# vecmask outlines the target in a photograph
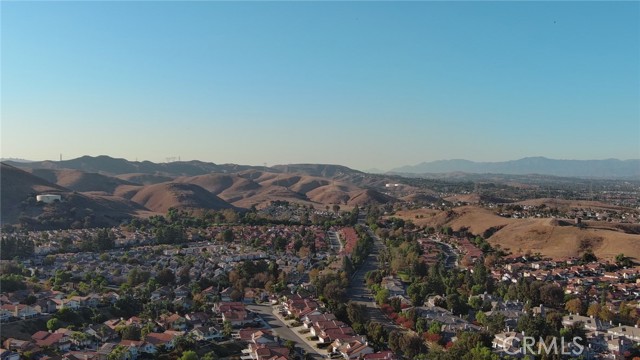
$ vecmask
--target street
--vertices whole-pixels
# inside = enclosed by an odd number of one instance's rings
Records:
[[[311,354],[314,358],[319,359],[323,358],[319,350],[309,345],[297,332],[290,328],[276,316],[272,313],[273,307],[265,304],[251,304],[246,307],[253,312],[259,314],[261,318],[265,321],[274,332],[274,334],[285,340],[291,340],[296,342],[296,347],[302,349],[306,353]]]
[[[350,280],[350,284],[347,290],[347,298],[356,303],[366,306],[369,317],[369,319],[380,323],[388,330],[405,330],[393,322],[382,312],[373,299],[375,295],[367,287],[365,281],[365,276],[367,272],[381,268],[378,257],[378,255],[385,246],[379,238],[364,224],[373,240],[373,248],[365,261],[352,276]]]

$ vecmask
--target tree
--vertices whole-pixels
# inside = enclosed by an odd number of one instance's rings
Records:
[[[548,284],[540,287],[540,299],[543,304],[550,307],[557,308],[561,306],[564,301],[564,293],[561,287],[554,284]]]
[[[582,257],[582,261],[587,263],[591,262],[595,262],[598,260],[596,256],[591,249],[587,249],[589,250],[585,251]]]
[[[608,306],[602,306],[600,310],[598,315],[599,317],[602,321],[610,321],[613,319],[614,315]]]
[[[437,321],[432,321],[428,328],[428,332],[432,334],[440,334],[441,332],[442,327],[442,323],[441,323]]]
[[[134,325],[129,325],[124,327],[120,330],[120,334],[123,340],[136,340],[136,341],[140,340],[141,334],[141,329]]]
[[[504,314],[498,312],[487,317],[486,320],[486,326],[488,327],[488,331],[492,334],[495,334],[500,332],[504,330],[506,318]]]
[[[223,335],[226,337],[230,337],[233,331],[233,328],[231,322],[227,320],[226,319],[223,323]]]
[[[388,340],[388,345],[391,350],[395,352],[397,352],[402,349],[401,348],[400,340],[402,336],[403,335],[399,332],[395,330],[394,330],[389,333]]]
[[[216,352],[210,351],[212,352],[209,352],[202,357],[202,360],[217,360],[218,357],[217,356],[215,353]]]
[[[363,324],[367,321],[366,310],[366,306],[358,304],[354,302],[350,301],[347,305],[347,313],[349,320],[352,324],[355,323],[359,323]]]
[[[583,308],[582,301],[578,298],[573,298],[575,299],[568,300],[565,304],[565,310],[566,310],[573,314],[579,314],[583,312]]]
[[[632,266],[631,260],[622,253],[617,255],[616,254],[615,261],[618,266],[624,267],[628,267]]]
[[[403,353],[407,358],[412,359],[417,355],[425,351],[424,346],[422,340],[417,336],[413,334],[409,333],[404,333],[400,339],[400,344],[402,348]]]
[[[381,289],[376,293],[375,298],[376,303],[379,305],[385,304],[387,302],[390,295],[390,293],[388,289],[384,288],[382,289]]]
[[[160,285],[164,286],[175,283],[175,276],[171,269],[166,268],[159,271],[156,275],[156,280]]]
[[[475,347],[471,349],[469,358],[475,360],[498,360],[501,358],[496,354],[492,353],[492,351],[487,347],[479,343],[477,343]]]
[[[381,323],[374,321],[370,321],[367,325],[367,333],[372,341],[376,344],[381,345],[385,344],[388,340],[388,336],[386,331],[384,327]]]
[[[600,304],[596,303],[592,303],[594,304],[589,305],[587,312],[587,316],[597,317],[599,315],[601,308]]]
[[[460,296],[456,293],[451,293],[453,294],[448,295],[446,299],[447,308],[455,315],[464,314],[468,312],[468,305],[461,300]]]
[[[108,354],[107,359],[110,360],[124,360],[129,357],[128,356],[128,349],[122,345],[118,345]]]
[[[180,356],[180,360],[198,360],[199,358],[196,352],[191,350],[186,350],[188,351],[183,352],[181,358]]]
[[[351,275],[354,271],[355,270],[353,264],[351,260],[348,256],[344,256],[343,259],[343,267],[342,265],[343,271],[344,271],[349,275]]]
[[[62,327],[62,322],[58,319],[56,318],[52,318],[47,321],[47,329],[50,331],[54,331]]]
[[[289,354],[292,355],[294,354],[295,348],[296,343],[295,342],[291,340],[287,340],[285,343],[285,348],[286,346],[289,350]]]
[[[225,229],[220,233],[218,234],[217,239],[227,243],[229,243],[233,242],[234,238],[234,235],[232,230],[230,229]]]

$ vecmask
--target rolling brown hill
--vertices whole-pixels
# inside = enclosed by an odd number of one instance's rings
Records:
[[[233,206],[200,186],[193,184],[177,183],[171,182],[145,186],[141,189],[130,199],[137,203],[152,211],[160,213],[166,213],[169,208],[186,209],[209,209],[213,210],[228,209],[234,208]]]
[[[175,178],[170,176],[164,175],[153,174],[137,173],[131,173],[125,174],[116,175],[117,178],[133,183],[144,185],[158,184],[159,183],[172,181]]]
[[[554,258],[564,258],[574,256],[579,256],[588,248],[593,250],[597,257],[612,260],[617,254],[622,253],[640,261],[640,235],[634,232],[638,230],[636,226],[625,226],[625,224],[599,223],[594,222],[585,229],[581,229],[575,226],[569,221],[559,221],[555,219],[516,219],[500,217],[490,210],[472,205],[468,205],[445,211],[422,209],[400,211],[393,215],[410,221],[419,226],[443,227],[448,225],[454,230],[459,230],[466,226],[472,234],[483,235],[485,231],[492,228],[497,231],[487,239],[493,245],[499,245],[515,254],[534,253],[539,252],[546,256]]]
[[[591,249],[598,258],[612,260],[618,254],[623,253],[637,261],[640,260],[640,235],[627,234],[623,232],[603,229],[580,229],[574,226],[562,226],[550,219],[520,219],[505,227],[488,239],[492,245],[500,244],[501,248],[508,248],[513,254],[524,253],[528,251],[533,253],[538,252],[553,258],[562,258],[581,255],[587,249]]]
[[[411,202],[418,204],[426,204],[437,203],[442,201],[442,199],[435,195],[421,192],[418,192],[401,197],[400,199],[404,201]]]
[[[249,208],[255,206],[261,208],[276,200],[284,200],[293,203],[308,205],[313,205],[304,195],[292,191],[284,187],[276,186],[266,186],[268,187],[263,187],[258,191],[254,192],[250,191],[247,196],[239,199],[232,199],[234,206],[245,208]]]
[[[354,206],[361,206],[371,204],[375,204],[379,205],[397,201],[396,199],[387,195],[381,193],[375,190],[365,189],[352,194],[351,198],[348,200],[347,205]]]
[[[140,211],[145,210],[141,206],[132,203],[125,199],[109,196],[105,196],[77,193],[27,172],[6,164],[2,163],[0,169],[0,194],[1,214],[0,223],[17,223],[21,216],[37,222],[62,217],[69,223],[76,221],[83,222],[87,216],[91,217],[93,226],[109,226],[118,224],[121,220],[129,218]],[[44,205],[35,203],[35,196],[44,193],[61,195],[62,201],[55,205]]]
[[[353,197],[349,194],[355,190],[350,187],[338,185],[326,185],[317,188],[306,193],[306,194],[311,201],[322,204],[345,204]]]
[[[477,235],[481,235],[490,228],[501,228],[517,220],[502,217],[489,210],[471,205],[451,209],[453,210],[443,211],[428,209],[420,209],[399,211],[393,216],[402,218],[406,220],[410,220],[417,225],[437,228],[440,227],[449,226],[454,230],[459,230],[465,226],[470,232]]]
[[[286,165],[276,165],[271,168],[280,172],[287,173],[293,173],[302,174],[320,177],[330,178],[343,175],[354,174],[363,174],[365,173],[341,165],[321,164],[288,164]]]
[[[89,173],[78,170],[64,170],[42,169],[30,169],[29,172],[48,181],[68,189],[80,192],[102,192],[112,194],[116,188],[122,185],[138,185],[131,182],[117,178],[96,173]]]
[[[58,194],[62,195],[70,193],[69,190],[26,172],[15,167],[4,163],[0,163],[0,185],[1,223],[16,222],[21,212],[25,210],[26,203],[30,201],[34,202],[36,195],[45,193]]]
[[[244,165],[230,164],[217,164],[195,160],[189,161],[175,161],[164,163],[156,163],[149,161],[131,161],[120,158],[113,158],[109,156],[102,155],[98,156],[83,156],[79,158],[61,161],[14,162],[10,162],[11,165],[24,169],[37,169],[41,168],[50,169],[72,169],[87,172],[115,175],[137,173],[153,174],[175,176],[191,176],[207,174],[213,172],[235,172],[250,169],[264,169],[264,167],[257,167]]]
[[[254,182],[254,181],[246,179],[235,174],[208,174],[192,177],[182,177],[175,179],[175,182],[194,184],[199,186],[216,195],[222,194],[226,192],[230,193],[243,192],[260,189],[261,185]]]
[[[544,205],[551,208],[557,208],[562,211],[567,211],[576,208],[590,208],[594,210],[621,210],[626,209],[623,207],[604,203],[596,201],[576,200],[569,200],[550,198],[541,198],[537,199],[533,199],[521,201],[514,204],[536,206]]]
[[[163,214],[171,207],[185,209],[211,209],[263,207],[276,200],[293,202],[313,206],[383,204],[397,200],[393,197],[380,193],[376,188],[384,189],[385,179],[336,165],[298,164],[271,168],[246,166],[230,164],[220,165],[195,161],[157,164],[149,162],[135,162],[103,156],[93,157],[86,156],[76,159],[58,162],[51,161],[19,164],[32,173],[30,178],[34,184],[39,184],[43,188],[27,187],[25,191],[8,193],[6,204],[14,204],[17,200],[21,201],[40,190],[74,193],[74,199],[86,201],[79,206],[90,210],[93,205],[115,219],[138,214]],[[15,219],[19,211],[8,212]],[[26,184],[30,182],[16,180],[15,183]],[[3,209],[10,207],[3,202]],[[22,194],[20,199],[15,198],[17,194]],[[21,172],[21,177],[28,173]]]

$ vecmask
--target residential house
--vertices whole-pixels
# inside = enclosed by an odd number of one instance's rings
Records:
[[[11,314],[11,316],[22,319],[32,318],[37,316],[41,313],[33,307],[28,305],[20,304],[15,305],[1,305],[1,309]]]
[[[78,310],[81,306],[80,307],[80,302],[76,299],[69,299],[63,298],[61,299],[55,298],[51,300],[56,304],[56,308],[57,310],[61,310],[67,308],[73,310]]]
[[[223,338],[223,335],[219,328],[212,326],[197,326],[189,333],[193,334],[194,338],[199,341],[208,341]]]
[[[321,321],[327,321],[336,320],[335,314],[331,313],[323,313],[325,314],[310,315],[306,315],[301,319],[303,323],[303,326],[307,329],[309,329],[313,327],[313,323]]]
[[[632,341],[636,342],[640,342],[640,330],[637,325],[635,326],[631,326],[619,325],[619,326],[608,329],[608,334],[613,336],[624,337]]]
[[[388,290],[391,297],[392,296],[405,295],[405,291],[402,283],[400,280],[390,276],[388,276],[383,278],[381,283],[381,287]]]
[[[234,289],[232,287],[228,287],[219,293],[220,298],[222,302],[232,302],[231,295]]]
[[[249,349],[251,354],[251,358],[255,360],[280,360],[289,359],[289,349],[276,343],[261,344],[257,344],[249,343]]]
[[[63,355],[62,360],[96,360],[99,358],[99,354],[95,351],[72,351]]]
[[[505,352],[508,354],[512,354],[519,353],[521,349],[521,345],[525,336],[521,333],[513,332],[503,332],[495,335],[492,342],[493,348],[500,352]]]
[[[87,327],[84,332],[88,335],[91,336],[101,343],[105,343],[109,341],[114,340],[118,337],[118,335],[115,330],[111,328],[104,324],[92,324]]]
[[[20,360],[20,354],[17,353],[10,350],[4,349],[0,349],[0,360]]]
[[[178,336],[182,334],[181,332],[170,331],[166,331],[162,333],[156,333],[154,332],[150,333],[145,336],[145,342],[150,343],[156,347],[163,346],[166,348],[164,349],[172,350],[175,346],[175,341]]]
[[[185,317],[188,321],[189,324],[194,327],[203,326],[209,323],[210,319],[211,318],[209,314],[202,312],[196,312],[194,313],[189,313],[185,315]]]
[[[568,314],[570,315],[563,316],[562,323],[563,326],[568,327],[574,326],[580,323],[584,325],[585,330],[590,331],[600,331],[605,330],[610,327],[609,324],[591,316],[592,317],[583,316],[575,314]]]
[[[181,285],[174,290],[175,297],[180,298],[180,297],[184,298],[188,296],[190,293],[190,292],[189,288],[185,285]]]
[[[357,359],[363,357],[367,354],[372,354],[375,350],[370,346],[369,346],[367,342],[363,342],[359,340],[355,340],[344,344],[335,350],[342,355],[344,359],[348,360],[353,359]]]
[[[116,343],[105,343],[96,351],[97,355],[98,355],[97,360],[107,360],[109,355],[118,344]]]
[[[183,317],[176,313],[168,315],[162,315],[157,323],[165,329],[170,330],[183,331],[187,329],[187,320]]]
[[[379,352],[375,353],[372,353],[364,355],[364,360],[397,360],[397,356],[392,351],[388,350]]]
[[[632,347],[633,347],[633,343],[624,337],[612,336],[607,339],[607,350],[615,355],[621,355]]]
[[[341,327],[337,328],[329,328],[321,331],[317,336],[320,343],[331,343],[336,340],[343,339],[347,339],[352,337],[356,335],[351,327]]]
[[[314,322],[310,329],[311,336],[319,336],[322,331],[329,329],[337,328],[350,327],[346,323],[336,320],[328,320],[322,321],[323,320]]]
[[[35,345],[33,342],[12,338],[8,338],[3,344],[4,348],[13,351],[17,352],[22,353],[29,351],[33,352]]]
[[[67,335],[63,333],[50,333],[46,331],[39,331],[30,336],[34,341],[38,347],[44,348],[48,347],[52,348],[56,348],[61,351],[68,351],[71,345],[71,341]]]

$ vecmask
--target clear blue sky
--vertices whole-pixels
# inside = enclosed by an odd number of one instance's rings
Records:
[[[222,163],[263,164],[307,162],[341,164],[361,169],[389,168],[433,160],[459,158],[481,161],[498,161],[537,155],[565,159],[640,158],[640,4],[636,2],[402,2],[5,2],[1,5],[2,156],[41,160],[105,154],[130,159],[162,161],[171,156]]]

